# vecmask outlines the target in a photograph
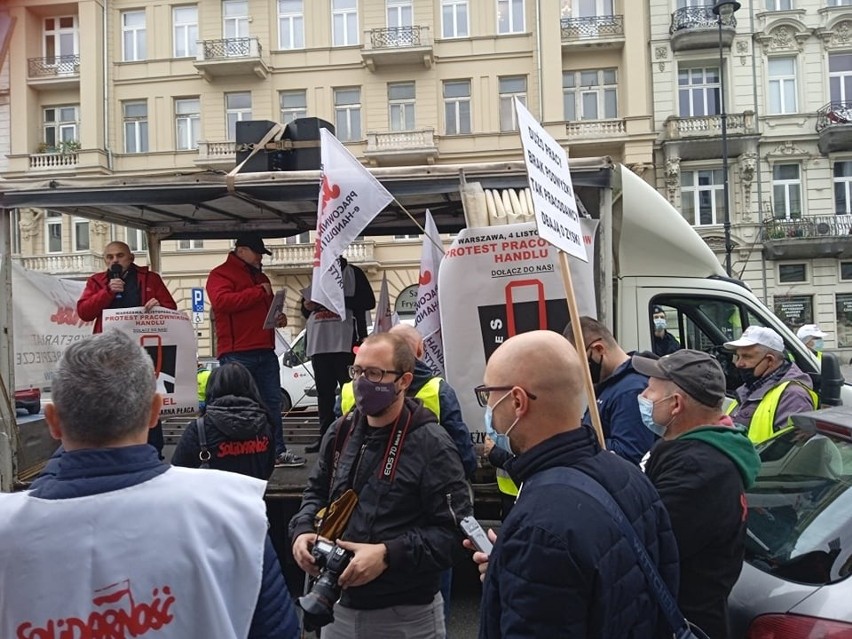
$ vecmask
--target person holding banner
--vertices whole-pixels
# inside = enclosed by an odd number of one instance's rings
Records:
[[[212,270],[208,277],[206,286],[215,320],[217,343],[217,354],[220,364],[236,362],[247,368],[254,378],[264,403],[273,421],[273,432],[276,456],[275,467],[299,467],[305,465],[306,459],[288,450],[284,440],[281,410],[280,369],[275,350],[275,328],[263,328],[274,298],[269,278],[262,271],[262,255],[271,255],[259,233],[243,233],[237,237],[234,250],[229,253],[225,262]],[[286,314],[281,313],[277,319],[279,328],[287,325]]]
[[[178,309],[177,305],[159,274],[144,267],[135,265],[135,256],[125,242],[115,241],[108,244],[104,250],[104,259],[107,269],[89,277],[84,290],[77,304],[77,315],[85,321],[94,321],[93,334],[101,333],[103,329],[103,312],[107,309],[143,307],[147,312],[158,306],[174,310]],[[164,442],[161,422],[157,421],[157,426],[149,431],[149,444],[156,448],[162,461]]]

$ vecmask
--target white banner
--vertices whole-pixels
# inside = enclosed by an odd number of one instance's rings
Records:
[[[157,376],[157,391],[163,395],[162,417],[189,415],[196,412],[198,407],[196,373],[196,350],[195,331],[189,317],[183,312],[159,307],[147,312],[141,307],[120,309],[108,309],[103,312],[103,331],[120,330],[133,336],[151,356]]]
[[[321,141],[322,175],[317,214],[317,228],[312,277],[312,300],[345,318],[345,309],[342,274],[337,259],[368,225],[394,198],[353,155],[326,129],[320,129]]]
[[[387,332],[394,326],[399,324],[399,317],[392,309],[389,298],[386,270],[383,275],[379,298],[376,308],[376,315],[372,331],[372,334]]]
[[[440,271],[439,294],[445,353],[446,378],[457,393],[465,422],[473,434],[475,444],[483,443],[483,408],[478,406],[472,389],[482,383],[486,361],[498,346],[510,336],[531,330],[546,329],[562,332],[570,319],[560,272],[557,249],[538,236],[534,223],[526,223],[462,230],[444,256]],[[580,314],[596,317],[593,259],[589,263],[568,257]],[[592,258],[597,220],[581,219],[584,244]]]
[[[15,385],[17,390],[33,387],[41,388],[50,386],[54,370],[66,347],[92,333],[92,323],[82,321],[76,313],[76,304],[84,289],[84,282],[66,279],[25,269],[16,262],[12,262],[12,295],[15,361]]]
[[[442,242],[436,225],[430,211],[427,210],[425,228],[426,234],[423,241],[417,298],[415,306],[415,326],[424,338],[424,361],[436,375],[444,376],[444,357],[438,291],[438,284],[441,261],[443,257]]]
[[[586,250],[582,237],[583,233],[571,179],[566,151],[533,117],[519,100],[514,98],[515,105],[537,225],[540,237],[570,255],[586,262]]]

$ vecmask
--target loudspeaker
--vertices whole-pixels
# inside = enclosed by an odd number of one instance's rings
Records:
[[[236,121],[236,144],[238,149],[242,145],[259,143],[262,139],[276,123],[264,120]],[[281,166],[283,153],[260,150],[241,168],[240,173],[255,172],[263,172],[277,170],[282,170]],[[250,154],[249,150],[242,151],[238,150],[236,154],[236,164],[238,165],[246,159]]]
[[[286,126],[283,138],[294,142],[294,148],[283,154],[283,170],[290,171],[317,170],[321,169],[320,136],[319,128],[324,128],[335,134],[335,129],[332,124],[319,118],[310,117],[295,119]]]

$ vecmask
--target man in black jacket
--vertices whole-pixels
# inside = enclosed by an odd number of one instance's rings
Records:
[[[740,573],[743,561],[747,511],[744,490],[754,482],[760,467],[760,459],[743,429],[734,428],[732,420],[721,411],[726,389],[724,374],[720,364],[709,354],[693,350],[680,350],[657,360],[641,357],[633,357],[633,368],[650,377],[648,387],[640,397],[644,419],[649,427],[661,433],[663,439],[652,448],[645,470],[657,489],[670,516],[680,556],[680,593],[678,600],[682,613],[713,639],[727,639],[730,635],[727,622],[727,598]]]
[[[536,481],[536,477],[552,468],[571,467],[595,478],[621,507],[669,589],[677,593],[677,557],[668,516],[652,485],[636,466],[598,447],[593,431],[580,426],[583,407],[582,371],[576,350],[558,334],[550,331],[534,331],[516,335],[502,344],[489,359],[484,376],[485,384],[476,389],[477,398],[486,408],[486,428],[496,445],[518,455],[505,465],[515,482],[522,485],[516,504],[505,521],[484,576],[479,639],[561,637],[605,639],[654,639],[672,635],[630,544],[608,511],[596,500],[569,482]]]
[[[390,629],[404,632],[405,638],[444,638],[444,617],[439,585],[441,573],[453,564],[452,555],[460,540],[455,521],[472,511],[463,468],[452,439],[436,421],[435,416],[418,402],[405,396],[412,381],[415,359],[407,343],[397,335],[383,333],[367,338],[359,349],[351,369],[357,408],[333,424],[323,438],[319,458],[310,476],[300,509],[289,524],[294,558],[302,569],[315,576],[318,572],[311,550],[317,539],[313,524],[318,511],[330,504],[351,487],[359,500],[337,544],[354,555],[339,578],[343,593],[334,608],[335,622],[323,629],[323,639],[338,639],[356,636],[387,637]]]

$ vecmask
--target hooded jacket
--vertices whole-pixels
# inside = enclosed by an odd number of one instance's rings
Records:
[[[725,639],[730,636],[727,620],[727,598],[740,573],[744,556],[747,511],[745,490],[753,484],[760,468],[760,458],[743,429],[722,425],[697,427],[672,440],[661,440],[652,448],[645,472],[657,489],[669,513],[680,556],[680,592],[678,602],[685,617],[697,625],[713,639]]]
[[[766,394],[773,388],[785,381],[799,382],[789,384],[782,394],[777,407],[773,426],[775,431],[786,427],[788,419],[792,414],[814,410],[812,398],[802,385],[812,389],[812,381],[809,375],[801,370],[795,363],[785,363],[769,375],[759,378],[750,384],[745,384],[736,389],[736,398],[738,403],[731,415],[734,422],[749,427],[756,410]]]
[[[300,508],[290,523],[291,542],[302,533],[314,532],[315,514],[352,486],[358,496],[358,502],[341,539],[365,543],[384,543],[387,548],[387,569],[368,584],[343,590],[340,604],[353,609],[382,609],[400,605],[422,605],[431,603],[438,590],[442,571],[452,566],[455,554],[462,541],[455,521],[473,513],[462,464],[448,432],[436,423],[434,415],[415,400],[406,397],[400,420],[404,424],[410,419],[391,480],[383,476],[390,435],[396,427],[371,428],[357,409],[338,420],[329,428],[323,439],[318,460],[310,475]],[[341,433],[339,462],[332,473],[332,464],[339,428]]]
[[[115,294],[108,287],[109,275],[107,270],[94,274],[88,278],[85,288],[77,304],[77,314],[83,321],[94,321],[93,333],[102,333],[102,314],[104,310],[111,308],[123,308],[122,304],[116,303]],[[127,270],[135,272],[140,299],[140,304],[144,306],[150,299],[157,299],[163,308],[177,309],[176,303],[159,275],[146,267],[133,265]]]
[[[273,472],[275,455],[271,424],[266,409],[250,398],[225,395],[207,405],[203,418],[204,431],[211,456],[209,463],[211,468],[238,473],[266,480]],[[185,429],[175,450],[172,460],[172,465],[196,468],[200,465],[200,445],[198,435],[197,420],[193,420]]]

